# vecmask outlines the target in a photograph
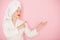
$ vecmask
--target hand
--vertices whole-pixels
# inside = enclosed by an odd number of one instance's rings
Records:
[[[47,21],[43,22],[43,21],[38,25],[42,27],[46,25],[47,23]]]
[[[18,26],[17,29],[19,30],[25,27],[25,23],[23,23],[23,24]]]
[[[41,28],[43,28],[47,23],[47,21],[43,22],[43,21],[39,24],[38,25],[36,28],[38,32]]]

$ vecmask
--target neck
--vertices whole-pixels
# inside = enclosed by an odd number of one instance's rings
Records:
[[[17,18],[13,17],[12,20],[13,24],[15,25]]]

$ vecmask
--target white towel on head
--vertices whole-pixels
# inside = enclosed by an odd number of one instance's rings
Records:
[[[19,1],[15,0],[11,2],[8,4],[7,10],[6,8],[4,19],[11,19],[11,18],[13,14],[18,8],[18,6],[21,10],[21,3]]]

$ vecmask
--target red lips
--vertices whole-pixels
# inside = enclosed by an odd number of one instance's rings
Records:
[[[20,16],[20,14],[17,15]]]

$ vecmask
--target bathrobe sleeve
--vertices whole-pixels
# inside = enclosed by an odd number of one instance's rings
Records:
[[[31,30],[28,28],[28,24],[26,22],[25,25],[25,31],[24,29],[25,34],[29,37],[33,37],[37,35],[38,33],[36,29]]]

